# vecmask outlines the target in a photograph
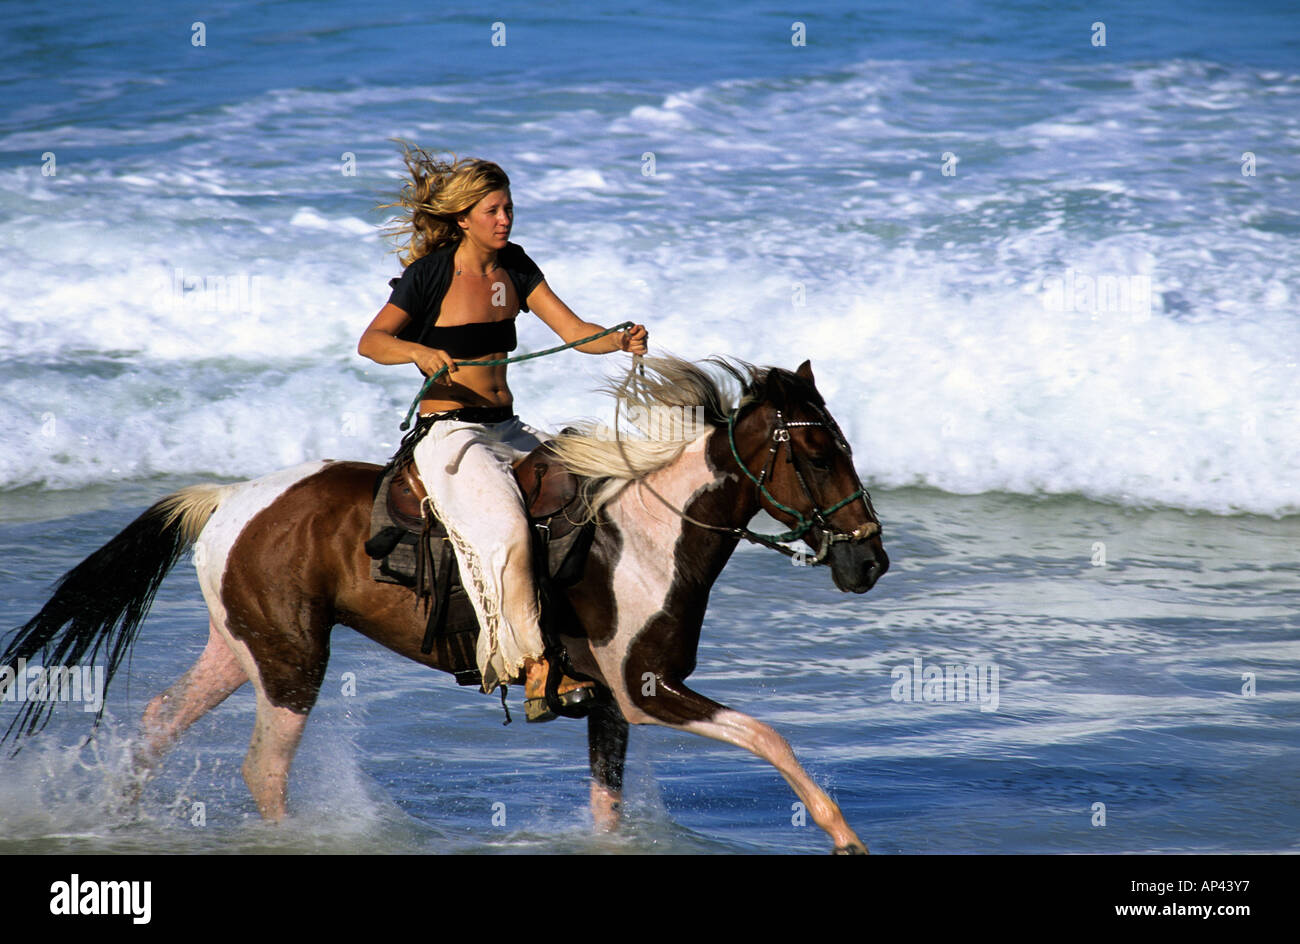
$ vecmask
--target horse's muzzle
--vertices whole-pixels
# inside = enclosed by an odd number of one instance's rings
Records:
[[[880,577],[886,573],[890,564],[889,559],[883,548],[879,535],[875,535],[866,541],[841,542],[834,545],[828,554],[833,580],[837,588],[845,592],[864,593],[871,589]]]

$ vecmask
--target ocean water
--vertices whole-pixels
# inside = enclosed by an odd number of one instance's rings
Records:
[[[347,4],[210,4],[198,46],[195,17],[158,5],[13,8],[0,28],[0,625],[18,626],[40,607],[51,583],[168,490],[196,481],[244,479],[320,456],[381,461],[394,450],[416,371],[361,360],[354,345],[401,269],[381,233],[403,169],[393,137],[498,161],[512,175],[517,241],[577,314],[596,323],[645,322],[654,348],[693,358],[718,353],[792,368],[807,357],[874,493],[894,568],[866,597],[841,596],[825,575],[755,549],[738,552],[713,596],[694,683],[707,694],[776,725],[874,851],[1286,851],[1300,843],[1295,750],[1299,736],[1300,330],[1300,17],[1286,4],[1154,3],[1110,15],[1079,4],[947,4],[942,21],[914,5],[824,4],[799,20],[750,3],[709,14],[675,2],[642,13],[611,6],[502,4],[489,16],[390,3],[363,20]],[[261,827],[238,775],[253,711],[246,691],[198,724],[132,819],[112,805],[122,754],[142,705],[198,657],[207,623],[191,568],[168,578],[99,738],[78,749],[89,716],[72,709],[6,766],[0,787],[0,847],[7,851],[824,851],[777,774],[735,749],[659,730],[633,730],[629,828],[618,838],[593,837],[585,825],[584,730],[576,723],[502,727],[499,706],[339,630],[327,685],[294,771],[295,819],[279,830]],[[515,367],[510,377],[523,417],[543,427],[609,412],[593,387],[626,363],[569,353]],[[916,663],[997,667],[997,705],[900,700],[895,673]],[[520,353],[558,343],[538,320],[523,317]],[[340,693],[343,671],[357,672],[357,696]]]

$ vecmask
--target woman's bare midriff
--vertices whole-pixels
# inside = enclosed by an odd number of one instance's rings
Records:
[[[429,397],[420,401],[420,414],[451,411],[465,407],[487,407],[510,406],[514,400],[506,382],[506,365],[493,366],[462,366],[452,375],[444,375],[427,393],[445,393],[443,397]],[[508,355],[504,352],[495,352],[475,359],[503,359]],[[451,379],[450,387],[444,382]]]

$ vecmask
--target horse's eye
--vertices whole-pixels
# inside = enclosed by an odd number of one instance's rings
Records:
[[[815,457],[810,457],[809,461],[811,466],[819,471],[825,472],[831,470],[831,464],[828,459]]]

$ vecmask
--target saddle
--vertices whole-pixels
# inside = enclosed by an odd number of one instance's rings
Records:
[[[442,662],[452,668],[459,685],[481,685],[475,652],[479,627],[473,608],[460,583],[458,563],[446,527],[427,510],[426,493],[409,452],[402,451],[377,475],[371,519],[371,536],[365,545],[373,579],[413,588],[417,601],[423,600],[429,617],[421,650],[427,655],[437,649]],[[584,520],[579,495],[581,479],[564,468],[546,443],[512,465],[513,471],[526,505],[533,539],[533,566],[543,607],[542,626],[554,628],[557,622],[574,623],[558,610],[562,595],[555,592],[580,581],[595,531],[594,522]]]

